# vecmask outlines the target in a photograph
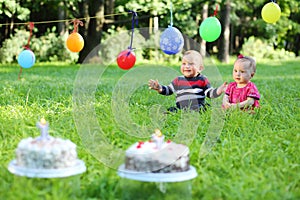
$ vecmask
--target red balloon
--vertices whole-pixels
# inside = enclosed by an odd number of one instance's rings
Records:
[[[118,66],[122,69],[127,70],[133,67],[135,63],[136,59],[136,57],[133,51],[128,49],[126,50],[125,50],[119,53],[119,54],[117,58],[117,62]]]

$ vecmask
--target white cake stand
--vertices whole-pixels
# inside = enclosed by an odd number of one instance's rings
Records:
[[[161,173],[141,172],[135,172],[130,170],[126,170],[124,164],[122,164],[118,169],[118,174],[120,177],[135,180],[146,182],[180,182],[190,180],[198,176],[195,168],[191,165],[189,170],[184,172],[165,173]]]
[[[86,171],[86,167],[83,161],[81,160],[77,160],[76,165],[72,167],[61,169],[34,169],[21,167],[17,165],[16,164],[16,160],[12,160],[9,164],[8,166],[8,170],[13,174],[21,176],[24,176],[32,178],[60,178],[72,176],[80,174]]]

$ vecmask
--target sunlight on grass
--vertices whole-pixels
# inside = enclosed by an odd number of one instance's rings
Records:
[[[146,74],[145,80],[129,75],[136,72],[144,66],[137,66],[131,71],[124,71],[113,65],[103,69],[103,74],[99,83],[99,77],[89,74],[85,81],[96,81],[94,91],[79,87],[83,95],[77,102],[74,98],[74,83],[80,66],[60,63],[39,64],[23,72],[21,81],[17,79],[19,68],[15,65],[0,65],[0,149],[0,180],[0,199],[36,199],[40,197],[47,199],[129,199],[136,195],[136,190],[149,194],[152,199],[164,199],[173,197],[171,193],[181,184],[168,185],[171,189],[164,194],[159,191],[154,183],[137,183],[118,177],[115,167],[123,162],[123,153],[129,145],[139,140],[147,140],[154,128],[159,127],[167,138],[178,142],[186,141],[190,149],[191,163],[197,170],[199,176],[189,182],[191,198],[196,199],[300,199],[300,152],[299,148],[300,138],[300,94],[299,89],[300,75],[299,60],[285,62],[281,61],[280,65],[259,62],[257,73],[253,79],[261,94],[261,107],[252,115],[237,110],[225,113],[223,129],[211,152],[199,158],[199,151],[212,122],[217,123],[212,117],[212,109],[202,114],[185,116],[182,112],[165,115],[164,111],[174,104],[174,97],[164,97],[147,88],[148,75],[154,78],[160,74]],[[80,159],[84,160],[88,170],[80,176],[61,180],[35,180],[10,174],[7,169],[7,165],[15,156],[15,150],[20,140],[29,137],[35,137],[40,134],[35,125],[42,116],[50,122],[50,134],[56,137],[67,138],[76,143]],[[89,120],[101,128],[102,135],[93,134],[95,130],[79,129],[78,120]],[[224,80],[232,82],[232,65],[218,64],[218,68]],[[110,155],[113,151],[118,157],[106,158],[113,163],[108,166],[95,155]],[[125,81],[135,81],[138,86],[128,93]],[[97,150],[99,145],[110,145],[105,151],[91,152],[91,144]],[[83,107],[76,110],[76,103],[83,103],[93,109],[91,113]],[[161,75],[166,77],[162,80],[167,84],[176,73],[166,76],[161,71]],[[90,134],[85,139],[78,131],[85,131]],[[178,65],[171,69],[178,73]],[[184,121],[185,126],[179,126]],[[126,113],[122,117],[120,113]],[[91,141],[92,135],[95,140]]]

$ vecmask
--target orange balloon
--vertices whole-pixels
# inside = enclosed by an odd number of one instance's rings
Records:
[[[74,32],[68,36],[66,43],[68,49],[72,52],[78,52],[82,50],[84,46],[84,41],[82,37],[79,33],[75,32]]]

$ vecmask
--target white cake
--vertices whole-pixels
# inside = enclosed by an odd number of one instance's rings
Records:
[[[58,138],[50,137],[45,140],[38,138],[34,138],[36,139],[30,137],[22,140],[18,145],[16,152],[16,164],[21,167],[36,169],[59,169],[63,168],[72,167],[76,165],[77,158],[76,145],[69,140],[65,140]]]
[[[48,123],[42,118],[41,122],[37,123],[37,127],[41,129],[41,136],[34,138],[29,137],[20,141],[16,150],[16,165],[20,167],[32,169],[60,169],[72,167],[76,165],[78,160],[77,155],[76,146],[72,141],[53,137],[48,134]]]
[[[159,130],[156,130],[156,134],[152,134],[152,140],[143,142],[138,142],[132,145],[126,150],[125,163],[125,169],[133,171],[142,172],[164,173],[181,172],[189,170],[189,148],[182,144],[177,144],[170,141],[164,142],[164,137]]]

